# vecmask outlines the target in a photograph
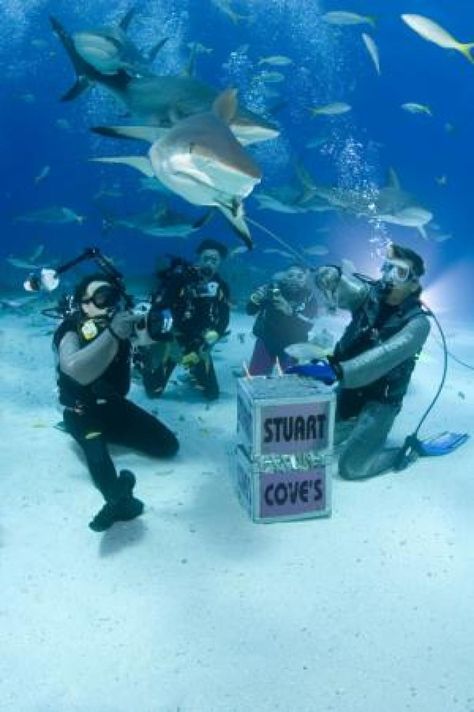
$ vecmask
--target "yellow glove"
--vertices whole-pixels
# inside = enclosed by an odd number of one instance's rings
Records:
[[[203,337],[206,342],[209,346],[212,346],[219,338],[219,333],[214,330],[209,330],[205,332]]]
[[[198,354],[194,351],[193,351],[186,354],[182,357],[181,363],[185,368],[189,368],[197,364],[200,360],[200,358]]]

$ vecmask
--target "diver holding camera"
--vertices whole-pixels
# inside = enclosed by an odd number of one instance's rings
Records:
[[[253,329],[256,340],[248,371],[250,375],[270,375],[277,360],[283,370],[294,362],[284,351],[291,344],[306,342],[317,313],[317,304],[314,290],[310,284],[308,268],[294,263],[286,271],[277,274],[273,282],[257,288],[251,295],[246,307],[247,314],[257,316]]]
[[[161,396],[178,362],[188,370],[192,380],[201,391],[206,400],[216,400],[219,396],[219,387],[211,353],[212,348],[225,333],[229,322],[230,310],[230,299],[228,285],[217,272],[227,253],[226,245],[212,239],[203,239],[196,249],[198,257],[194,265],[178,257],[172,258],[170,266],[158,273],[158,285],[152,297],[152,304],[148,319],[148,331],[155,342],[137,349],[136,365],[142,376],[146,393],[151,398]],[[158,339],[156,332],[163,332],[163,315],[168,315],[173,327]]]
[[[94,483],[106,502],[89,524],[91,529],[98,532],[104,531],[116,522],[133,519],[142,513],[144,504],[133,496],[136,476],[129,470],[116,471],[108,449],[109,443],[119,444],[136,450],[151,457],[171,457],[178,451],[179,445],[176,436],[159,420],[127,399],[131,381],[132,339],[142,331],[146,318],[141,310],[133,313],[133,300],[126,292],[121,275],[106,257],[95,248],[89,248],[83,254],[56,270],[42,270],[40,276],[30,275],[24,286],[28,291],[53,290],[59,283],[59,275],[84,260],[94,259],[101,271],[86,276],[77,285],[72,296],[60,301],[62,321],[52,337],[56,357],[57,379],[60,403],[64,406],[64,425],[82,449]]]

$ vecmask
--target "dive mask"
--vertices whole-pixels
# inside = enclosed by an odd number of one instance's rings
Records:
[[[102,285],[96,289],[92,296],[88,299],[83,299],[81,303],[88,303],[92,302],[93,305],[99,309],[105,309],[112,308],[118,305],[121,297],[120,291],[114,285]]]
[[[385,259],[381,267],[382,276],[382,280],[387,283],[397,285],[406,284],[413,276],[412,270],[404,261],[395,259]]]

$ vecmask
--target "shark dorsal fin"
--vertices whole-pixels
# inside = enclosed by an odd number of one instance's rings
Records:
[[[149,51],[147,55],[148,62],[151,64],[154,60],[156,56],[158,53],[168,41],[170,37],[165,37],[157,42]]]
[[[120,29],[121,29],[126,33],[136,11],[136,7],[134,4],[127,12],[122,19],[119,24]]]
[[[400,182],[398,177],[397,174],[393,168],[394,167],[390,167],[389,169],[388,176],[388,183],[390,187],[396,189],[396,190],[400,190]]]
[[[227,89],[217,96],[213,103],[212,108],[213,113],[225,123],[229,124],[235,116],[238,107],[237,98],[237,89]]]

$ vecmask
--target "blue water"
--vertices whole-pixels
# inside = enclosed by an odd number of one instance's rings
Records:
[[[394,167],[404,188],[435,216],[426,241],[413,229],[387,225],[371,225],[366,219],[336,212],[290,215],[260,210],[252,195],[246,202],[247,214],[292,244],[298,251],[316,242],[328,245],[328,256],[313,258],[315,264],[349,258],[359,269],[376,272],[379,251],[390,238],[420,252],[428,263],[427,290],[441,283],[446,293],[437,292],[435,302],[458,316],[471,314],[462,293],[473,267],[471,204],[474,195],[472,112],[474,100],[474,67],[460,53],[447,51],[423,40],[399,19],[403,11],[429,16],[462,42],[474,41],[474,6],[470,0],[451,3],[420,0],[374,4],[368,1],[266,0],[232,2],[233,10],[252,19],[235,24],[209,0],[139,1],[129,34],[139,47],[149,48],[163,35],[171,38],[154,63],[156,74],[178,74],[187,63],[189,41],[198,41],[214,52],[197,56],[197,77],[218,88],[238,87],[241,103],[277,121],[281,137],[249,148],[263,170],[262,190],[292,180],[294,160],[299,159],[319,182],[358,188],[385,181],[389,167]],[[123,109],[99,87],[66,104],[58,100],[73,82],[73,70],[63,49],[49,27],[48,14],[55,14],[70,31],[119,21],[131,3],[99,0],[72,3],[4,0],[0,42],[2,127],[1,138],[1,209],[0,287],[21,290],[24,273],[5,262],[9,255],[25,258],[41,243],[45,246],[44,259],[68,260],[84,247],[95,243],[120,262],[127,277],[150,273],[158,255],[175,251],[190,257],[199,239],[209,234],[237,247],[239,239],[220,215],[188,241],[161,240],[118,228],[110,234],[102,234],[102,216],[93,197],[103,185],[119,184],[125,197],[105,201],[118,215],[146,210],[156,202],[157,194],[137,191],[138,177],[129,168],[88,163],[88,157],[131,153],[127,143],[98,138],[87,131],[92,125],[124,122]],[[288,67],[264,67],[269,71],[282,71],[286,81],[266,86],[279,92],[285,103],[272,118],[270,108],[281,100],[262,96],[263,84],[252,82],[259,58],[276,54],[288,55],[295,63]],[[16,215],[51,205],[64,205],[87,217],[83,225],[45,225],[13,222]],[[321,13],[341,9],[376,16],[376,26],[335,27],[321,21]],[[280,257],[263,253],[262,248],[280,248],[261,230],[251,227],[257,249],[251,259],[260,269],[271,271],[282,266]],[[354,110],[341,116],[312,118],[308,108],[335,101],[349,102]],[[379,78],[361,40],[362,31],[372,35],[379,47],[382,73]],[[417,102],[430,106],[434,116],[408,114],[399,107],[403,102]],[[174,197],[171,204],[187,215],[198,217],[203,212]],[[329,135],[329,142],[319,150],[304,148],[310,138]],[[46,165],[50,166],[50,174],[36,184],[35,179]],[[437,243],[435,235],[452,235],[451,239]],[[446,176],[446,185],[436,183],[439,176]]]

